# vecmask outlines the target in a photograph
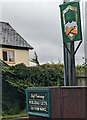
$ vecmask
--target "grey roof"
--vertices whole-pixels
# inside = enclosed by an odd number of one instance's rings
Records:
[[[23,39],[13,28],[9,23],[4,22],[0,22],[0,45],[1,45],[5,46],[3,45],[7,46],[18,47],[30,49],[34,49],[33,48],[29,43],[28,45],[28,42]]]

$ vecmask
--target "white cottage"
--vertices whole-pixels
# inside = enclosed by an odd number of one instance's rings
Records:
[[[31,50],[34,48],[28,43],[26,43],[28,42],[24,40],[13,28],[9,23],[4,22],[0,22],[0,59],[2,60],[6,63],[11,66],[14,65],[18,64],[23,63],[27,66],[29,66],[29,50]]]

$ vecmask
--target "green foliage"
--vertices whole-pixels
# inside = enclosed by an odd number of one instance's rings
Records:
[[[30,87],[39,86],[37,87],[42,86],[59,86],[63,85],[63,65],[61,64],[45,64],[41,66],[26,67],[24,64],[18,64],[20,65],[12,66],[13,67],[6,66],[2,66],[2,81],[3,87],[2,91],[3,107],[2,105],[3,109],[3,115],[12,115],[17,114],[24,109],[25,109],[26,104],[25,99],[26,98],[25,95],[25,88]]]
[[[76,68],[76,74],[77,76],[81,76],[85,74],[86,66],[82,65],[77,65]]]

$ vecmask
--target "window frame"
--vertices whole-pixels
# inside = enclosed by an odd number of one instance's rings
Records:
[[[14,50],[10,50],[4,49],[2,51],[2,57],[3,61],[10,64],[14,64],[15,62],[15,51]],[[7,60],[6,62],[3,58],[3,52],[7,52]],[[10,54],[8,53],[12,52],[13,54],[13,58],[14,60],[12,61],[9,60],[10,56]]]

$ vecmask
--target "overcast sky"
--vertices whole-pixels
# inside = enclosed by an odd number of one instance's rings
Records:
[[[31,50],[30,53],[30,57],[31,59],[34,55],[34,51],[36,51],[39,57],[39,60],[41,64],[49,62],[58,62],[59,59],[62,63],[63,61],[63,43],[61,30],[60,13],[59,5],[63,3],[63,1],[61,0],[45,0],[37,1],[33,0],[28,2],[25,0],[25,2],[20,0],[18,1],[20,2],[5,2],[7,1],[2,2],[2,8],[0,7],[1,8],[0,13],[2,13],[2,16],[1,21],[8,22],[9,22],[14,29],[32,46],[34,47],[34,50]],[[76,63],[79,64],[83,63],[85,61],[81,58],[84,56],[84,50],[83,43],[76,54]]]

